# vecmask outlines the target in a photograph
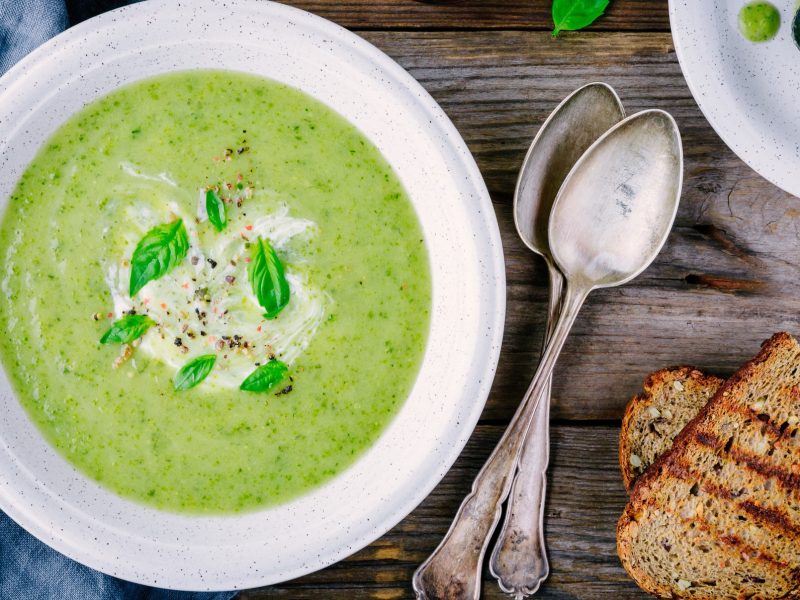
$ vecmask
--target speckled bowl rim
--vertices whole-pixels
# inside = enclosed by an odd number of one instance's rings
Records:
[[[460,135],[440,107],[415,79],[384,53],[356,35],[324,19],[298,9],[271,2],[246,0],[222,4],[224,11],[271,15],[292,25],[303,36],[318,36],[320,45],[347,47],[352,56],[370,63],[385,84],[415,98],[412,108],[420,114],[420,124],[439,151],[465,207],[472,229],[451,232],[461,241],[474,239],[474,247],[464,247],[464,260],[476,260],[453,278],[475,276],[475,313],[458,319],[475,321],[462,325],[471,347],[450,349],[463,352],[471,369],[467,379],[442,385],[446,390],[461,389],[454,411],[458,422],[448,423],[450,438],[437,440],[424,477],[406,483],[402,498],[382,498],[390,506],[374,519],[368,512],[362,516],[359,530],[342,530],[325,538],[326,548],[276,568],[262,568],[246,551],[270,549],[268,540],[261,546],[251,543],[236,554],[236,546],[224,546],[225,555],[214,545],[226,525],[247,518],[256,519],[273,509],[246,515],[214,518],[172,515],[178,531],[208,528],[208,542],[185,543],[179,536],[171,544],[159,542],[166,556],[149,556],[151,540],[136,529],[148,515],[158,517],[162,511],[143,507],[104,491],[105,499],[122,508],[114,525],[103,524],[103,529],[66,533],[70,519],[91,519],[94,510],[101,513],[106,507],[67,507],[57,491],[47,488],[53,475],[32,469],[26,457],[14,455],[15,445],[35,431],[29,421],[15,423],[25,431],[0,433],[0,507],[29,532],[62,553],[90,567],[127,580],[166,588],[204,591],[252,588],[292,579],[330,565],[371,543],[403,519],[433,490],[458,457],[476,425],[490,390],[499,356],[505,315],[505,275],[502,245],[493,207],[479,170]],[[79,50],[81,43],[118,23],[147,15],[157,20],[163,11],[220,11],[220,4],[206,0],[183,4],[161,0],[151,0],[110,12],[83,23],[59,35],[29,55],[0,79],[0,133],[14,131],[14,122],[27,115],[10,110],[16,93],[36,88],[35,76],[58,55],[64,57]],[[44,460],[65,471],[63,478],[92,490],[100,487],[75,471],[42,440],[37,440]],[[4,172],[8,160],[6,139],[0,134],[0,206],[3,210],[12,181]],[[322,487],[328,488],[370,459],[374,447],[344,473]],[[0,387],[5,395],[11,395],[6,374],[1,372]],[[142,544],[134,549],[118,542],[118,535]],[[94,536],[104,531],[114,543],[104,544]],[[375,445],[391,434],[399,415]],[[46,99],[56,93],[44,87],[38,92]],[[338,508],[340,516],[356,507]],[[138,515],[129,519],[126,506]],[[418,393],[419,378],[411,395]],[[429,339],[426,358],[432,347]]]
[[[752,169],[770,182],[789,193],[800,198],[800,144],[796,143],[794,148],[780,140],[776,133],[770,134],[763,129],[756,131],[741,98],[729,98],[731,91],[731,82],[725,73],[725,68],[715,61],[714,53],[724,51],[710,43],[703,52],[691,47],[691,40],[706,40],[709,23],[704,19],[692,19],[688,12],[690,7],[698,11],[703,4],[713,3],[713,8],[717,10],[718,0],[669,0],[669,11],[671,30],[674,47],[683,74],[692,95],[706,119],[727,146]],[[787,19],[789,9],[783,5],[781,13],[781,27],[776,38],[764,44],[753,45],[755,50],[767,50],[770,44],[779,44],[785,47],[780,50],[792,53],[796,65],[800,65],[800,56],[790,35],[791,19]],[[732,36],[739,36],[735,23],[724,23]],[[800,90],[800,66],[795,68],[794,79],[796,88]],[[796,97],[794,104],[784,108],[787,114],[796,114]],[[732,58],[728,56],[723,61],[731,62]],[[774,69],[785,74],[784,69]],[[743,0],[738,5],[743,5],[747,3]],[[730,0],[724,1],[730,7]]]

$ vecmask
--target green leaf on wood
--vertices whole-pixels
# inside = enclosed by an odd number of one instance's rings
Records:
[[[554,28],[552,34],[556,38],[561,30],[577,30],[586,27],[592,23],[603,14],[608,5],[610,0],[553,0],[552,7],[552,15],[554,24]]]

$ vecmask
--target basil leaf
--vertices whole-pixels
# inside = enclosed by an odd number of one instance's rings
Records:
[[[288,373],[288,368],[286,364],[279,360],[273,359],[267,363],[260,366],[249,375],[240,385],[240,390],[254,392],[268,392],[285,379]]]
[[[227,223],[226,206],[215,190],[209,189],[206,193],[206,211],[210,222],[218,231],[222,231],[226,227]]]
[[[100,340],[102,344],[116,343],[125,344],[132,342],[142,336],[156,322],[146,315],[131,314],[113,323],[111,327],[104,333]]]
[[[160,278],[182,261],[188,252],[189,244],[187,232],[181,218],[172,222],[156,226],[145,234],[134,251],[131,261],[130,296],[132,297],[150,281]]]
[[[264,317],[268,319],[274,319],[288,303],[290,299],[290,288],[285,276],[284,268],[277,255],[267,240],[260,238],[251,244],[251,259],[248,272],[250,282],[254,293],[259,303],[266,311]]]
[[[215,365],[216,355],[212,354],[199,356],[189,361],[178,371],[173,380],[173,386],[176,391],[183,391],[194,387],[203,381],[209,374]]]
[[[553,0],[552,9],[552,15],[554,24],[554,28],[552,34],[556,38],[561,30],[576,30],[581,29],[589,25],[602,15],[608,5],[610,0]]]

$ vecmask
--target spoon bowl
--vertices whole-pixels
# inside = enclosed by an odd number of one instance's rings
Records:
[[[624,108],[615,90],[603,82],[594,82],[577,89],[559,104],[540,127],[524,159],[515,190],[513,207],[515,227],[524,244],[535,253],[549,258],[548,225],[551,209],[560,188],[566,177],[580,157],[598,138],[624,118]]]
[[[574,286],[587,290],[620,285],[636,277],[651,263],[665,242],[676,215],[682,182],[683,162],[680,134],[672,116],[662,110],[647,110],[628,117],[613,128],[593,144],[573,167],[560,190],[552,208],[548,232],[551,252],[560,271]]]

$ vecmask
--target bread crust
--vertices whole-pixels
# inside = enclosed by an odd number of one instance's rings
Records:
[[[722,598],[738,599],[733,596],[708,595],[704,590],[693,589],[691,593],[675,589],[669,582],[658,581],[636,563],[636,557],[632,555],[633,542],[639,528],[636,515],[647,515],[645,511],[659,504],[659,483],[663,483],[677,469],[681,468],[681,461],[690,445],[706,426],[713,427],[715,414],[719,411],[737,412],[733,400],[738,392],[742,392],[747,381],[757,376],[760,366],[776,353],[789,352],[797,353],[800,348],[792,336],[781,331],[762,344],[760,352],[719,388],[711,399],[675,438],[671,449],[654,462],[634,483],[629,502],[617,524],[617,548],[620,559],[627,572],[643,590],[662,598],[691,598],[695,600],[718,600]],[[767,557],[750,548],[761,565],[768,564],[781,569],[792,583],[792,588],[780,598],[800,598],[800,569],[778,563],[774,557]],[[734,536],[725,536],[731,539],[716,538],[722,544],[728,544],[740,551],[742,543]],[[776,599],[780,596],[758,594],[746,596],[740,593],[739,598],[758,599]],[[770,523],[774,527],[782,528],[781,523]]]
[[[764,342],[758,355],[743,365],[732,377],[725,381],[710,400],[676,437],[670,450],[659,458],[635,483],[630,496],[632,503],[640,499],[643,490],[658,477],[661,471],[669,461],[673,461],[675,456],[684,448],[694,435],[699,424],[708,418],[710,411],[714,408],[741,383],[753,374],[755,369],[769,358],[777,350],[782,346],[794,346],[796,342],[792,336],[784,331],[776,334]]]
[[[652,405],[656,392],[663,386],[674,385],[675,381],[689,381],[698,386],[706,388],[717,388],[724,382],[720,378],[706,374],[693,366],[676,366],[659,370],[647,376],[643,383],[643,392],[632,397],[626,406],[622,422],[619,439],[619,461],[620,469],[626,490],[630,493],[637,476],[629,458],[633,452],[632,448],[637,437],[633,427],[640,415]]]

